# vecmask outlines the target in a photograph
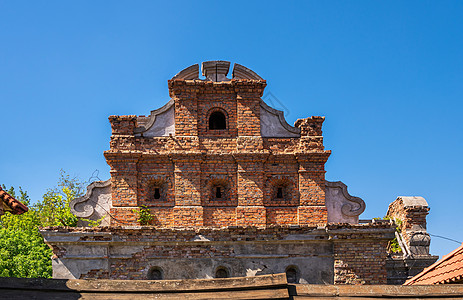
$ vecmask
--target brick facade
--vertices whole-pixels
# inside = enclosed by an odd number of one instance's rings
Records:
[[[324,165],[330,154],[323,146],[322,129],[323,117],[314,117],[298,120],[295,129],[300,128],[300,135],[296,137],[262,137],[261,132],[262,95],[266,84],[265,80],[233,79],[221,82],[178,79],[168,81],[169,93],[173,102],[175,135],[150,137],[135,134],[139,118],[132,116],[109,116],[112,130],[110,149],[104,153],[111,168],[112,200],[112,214],[111,225],[137,225],[136,219],[128,212],[142,205],[147,206],[155,217],[152,225],[170,227],[189,225],[214,227],[244,225],[248,226],[285,225],[314,225],[327,223],[327,210],[325,204],[325,174]],[[226,120],[226,129],[211,129],[209,123],[213,112],[222,112]],[[156,187],[161,197],[154,198]],[[220,188],[220,197],[216,197],[216,188]]]
[[[231,79],[226,78],[230,62],[216,61],[203,63],[204,80],[199,79],[199,65],[194,65],[185,69],[168,81],[170,102],[146,116],[109,116],[112,132],[109,150],[103,154],[111,168],[111,180],[93,183],[89,187],[86,195],[71,202],[71,210],[77,217],[103,221],[100,228],[49,228],[42,231],[46,241],[54,250],[53,267],[55,278],[154,279],[176,279],[245,276],[286,272],[291,282],[326,284],[385,284],[395,269],[387,266],[387,243],[394,238],[393,222],[374,222],[360,225],[358,217],[365,209],[364,200],[349,195],[343,182],[325,182],[325,163],[332,152],[324,149],[322,131],[323,117],[311,117],[297,120],[292,127],[284,119],[283,113],[266,105],[261,98],[267,82],[246,67],[235,64]],[[407,227],[414,237],[419,237],[427,211],[422,205],[419,211],[400,202],[396,210],[392,204],[389,211],[404,219],[402,226]],[[138,213],[145,206],[152,217],[148,226],[141,226]],[[416,253],[422,250],[417,238],[410,245],[410,251]],[[396,258],[389,266],[396,266],[405,261]]]

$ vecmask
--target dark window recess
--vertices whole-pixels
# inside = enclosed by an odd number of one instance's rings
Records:
[[[213,130],[217,130],[226,129],[226,118],[224,114],[222,112],[216,111],[211,114],[209,118],[209,129]]]
[[[291,267],[286,270],[287,283],[297,283],[298,281],[297,270],[293,267]]]
[[[224,268],[220,268],[218,269],[217,269],[215,278],[228,278],[229,276],[228,271]]]
[[[283,189],[282,187],[278,187],[277,190],[277,196],[275,197],[279,198],[283,198]]]
[[[151,268],[148,273],[148,276],[147,276],[149,280],[162,280],[163,278],[163,274],[161,269],[157,268]]]
[[[161,198],[160,189],[161,188],[155,188],[154,191],[154,199],[159,199]]]
[[[216,187],[216,195],[215,193],[216,197],[217,198],[222,198],[222,194],[221,187]]]

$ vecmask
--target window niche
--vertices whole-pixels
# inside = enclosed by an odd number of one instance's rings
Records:
[[[166,192],[167,194],[167,182],[163,179],[158,179],[160,178],[152,180],[148,183],[148,191],[147,200],[150,202],[155,202],[166,201],[167,197]]]
[[[280,203],[280,204],[284,203],[288,204],[295,200],[295,188],[293,183],[288,177],[278,176],[273,176],[269,178],[268,185],[269,200],[275,204]]]
[[[215,198],[218,199],[222,199],[223,197],[222,198],[223,194],[223,187],[219,186],[215,186],[214,189],[215,187]]]
[[[213,111],[209,114],[208,121],[208,129],[211,130],[226,130],[227,128],[227,118],[226,113],[222,109],[216,108],[212,110]]]
[[[230,276],[230,274],[228,268],[221,266],[217,268],[215,274],[215,278],[229,278]]]
[[[291,199],[291,195],[289,185],[286,181],[283,181],[279,180],[272,185],[272,199],[276,201],[288,201]]]
[[[164,276],[162,268],[158,267],[151,267],[148,272],[147,277],[148,280],[163,280],[164,278]]]
[[[221,179],[215,178],[217,179],[212,179],[210,182],[210,200],[213,201],[225,201],[229,200],[229,192],[228,183],[226,179]]]
[[[298,268],[295,266],[288,266],[286,269],[285,274],[286,272],[287,282],[290,283],[299,283],[300,275]]]

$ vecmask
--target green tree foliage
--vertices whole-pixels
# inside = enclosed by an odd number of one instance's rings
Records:
[[[403,251],[402,250],[396,236],[394,239],[388,242],[387,251],[389,253],[400,253]],[[394,221],[396,225],[396,230],[400,235],[401,231],[402,225],[402,220],[395,218],[393,219],[389,216],[385,216],[384,218],[383,216],[382,220],[390,220]],[[382,218],[372,218],[375,220],[381,220],[381,219]]]
[[[5,277],[51,277],[52,271],[50,258],[52,254],[51,250],[44,242],[37,228],[41,225],[38,210],[34,207],[29,205],[30,200],[26,193],[20,188],[20,196],[15,195],[14,189],[10,188],[7,192],[14,197],[29,207],[29,211],[21,215],[13,215],[7,212],[1,217],[0,222],[0,276]]]
[[[71,178],[66,173],[61,172],[60,180],[56,188],[48,190],[43,197],[43,199],[34,205],[31,205],[29,196],[20,187],[18,195],[13,188],[7,189],[3,187],[7,192],[21,202],[28,206],[29,211],[20,215],[13,215],[7,212],[0,218],[0,277],[25,277],[32,278],[41,277],[50,278],[52,275],[51,259],[52,253],[51,249],[44,243],[43,238],[39,232],[39,227],[52,226],[76,226],[77,222],[77,218],[71,214],[69,207],[69,202],[73,199],[82,195],[82,184],[75,178]]]
[[[73,227],[77,225],[78,218],[70,212],[69,204],[74,198],[82,196],[83,184],[76,178],[72,178],[63,171],[61,171],[58,186],[53,189],[49,189],[43,196],[43,200],[38,202],[36,206],[38,210],[41,224],[42,227],[49,226],[68,226]]]

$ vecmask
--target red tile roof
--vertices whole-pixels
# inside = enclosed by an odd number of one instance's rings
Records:
[[[10,195],[0,187],[0,201],[2,201],[7,208],[7,211],[9,211],[13,214],[17,214],[18,215],[28,211],[28,207],[23,204]]]
[[[432,265],[425,269],[420,273],[405,282],[404,285],[425,285],[438,284],[455,283],[459,282],[463,280],[463,243],[462,245],[447,255],[443,256],[443,258]]]

